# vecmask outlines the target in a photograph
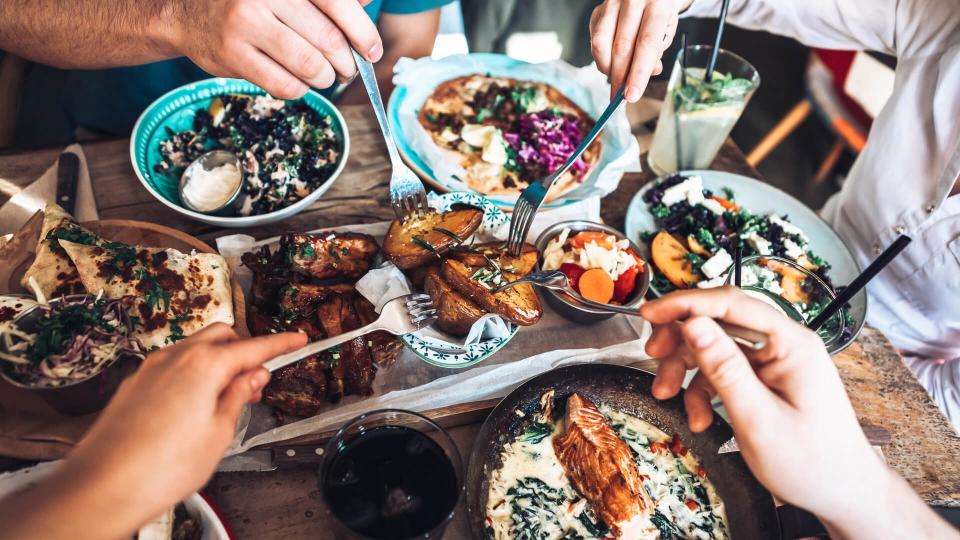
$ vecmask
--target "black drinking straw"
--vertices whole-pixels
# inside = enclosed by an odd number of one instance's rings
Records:
[[[716,62],[726,18],[730,1],[728,0],[723,0],[716,35],[710,57],[707,66],[704,80],[707,82],[711,81]]]
[[[741,277],[742,255],[742,248],[738,238],[737,243],[735,247],[734,256],[734,283],[736,287],[741,288]]]
[[[685,87],[687,84],[686,76],[687,66],[687,59],[686,55],[687,43],[687,35],[685,31],[681,35],[680,51],[681,75],[681,87]]]
[[[911,242],[911,238],[905,235],[901,235],[875,260],[828,304],[825,309],[806,326],[815,331],[852,299],[859,291],[885,267]]]

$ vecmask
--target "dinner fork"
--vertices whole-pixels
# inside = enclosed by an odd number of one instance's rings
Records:
[[[523,277],[492,289],[491,294],[519,284],[524,283],[559,291],[570,296],[577,302],[592,309],[635,316],[640,316],[639,310],[618,305],[595,302],[587,299],[580,295],[570,284],[566,275],[560,271],[543,271],[531,273]],[[766,334],[744,327],[722,321],[715,321],[735,343],[743,345],[754,350],[759,350],[766,346],[768,339]]]
[[[387,121],[385,110],[372,64],[354,50],[353,54],[361,77],[385,141],[391,163],[390,196],[391,204],[397,219],[402,222],[421,214],[426,214],[429,210],[426,192],[423,184],[417,176],[401,159]]]
[[[383,330],[396,335],[408,334],[429,326],[437,319],[437,311],[428,294],[408,294],[391,300],[384,305],[377,320],[363,327],[324,339],[312,342],[295,351],[278,356],[264,363],[263,367],[272,372],[313,355],[374,331]]]
[[[551,187],[559,177],[563,175],[580,157],[586,149],[595,139],[618,108],[624,99],[624,90],[622,86],[590,131],[562,166],[547,177],[532,183],[522,191],[513,210],[511,220],[509,235],[507,244],[509,252],[512,256],[519,256],[536,214],[543,203]]]

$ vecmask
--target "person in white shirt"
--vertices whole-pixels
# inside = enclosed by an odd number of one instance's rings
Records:
[[[787,35],[815,48],[871,50],[897,57],[894,91],[874,121],[866,145],[850,171],[841,191],[829,200],[822,212],[852,251],[863,267],[903,233],[914,240],[868,287],[868,322],[880,329],[899,348],[925,388],[960,431],[960,196],[960,54],[960,4],[955,0],[731,0],[727,19],[734,25]],[[663,69],[659,58],[674,35],[678,16],[717,17],[721,0],[607,0],[594,11],[591,21],[592,49],[599,69],[610,76],[614,89],[625,83],[628,101],[639,99],[650,75]]]

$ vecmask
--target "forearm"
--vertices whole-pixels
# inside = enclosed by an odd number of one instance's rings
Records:
[[[122,486],[122,480],[114,472],[108,473],[95,467],[85,468],[66,460],[58,470],[35,486],[22,494],[7,498],[0,506],[0,522],[5,524],[0,537],[9,538],[60,540],[79,538],[117,539],[131,536],[142,522],[151,519],[139,517],[136,501],[137,486]]]
[[[174,45],[178,19],[182,14],[182,5],[176,0],[3,0],[0,4],[0,49],[33,61],[62,68],[101,68],[148,63],[179,55]]]
[[[851,500],[846,508],[837,508],[830,517],[820,516],[832,538],[841,539],[880,538],[910,538],[918,540],[960,538],[960,534],[930,509],[917,495],[903,479],[888,469],[884,469],[876,484],[866,494],[867,500]],[[853,477],[845,481],[857,481]]]
[[[413,14],[396,14],[386,13],[381,16],[378,27],[384,46],[384,57],[374,66],[380,90],[384,100],[388,99],[393,89],[393,67],[401,57],[418,58],[431,55],[438,30],[441,10],[435,9]],[[344,93],[339,103],[350,104],[368,103],[367,97],[361,81],[355,81]]]
[[[808,46],[835,49],[865,49],[894,54],[897,8],[895,0],[731,0],[726,21],[742,28],[766,31],[791,37]],[[718,18],[722,0],[693,0],[689,8],[682,16]]]

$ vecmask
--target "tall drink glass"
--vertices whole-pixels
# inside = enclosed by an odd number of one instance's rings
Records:
[[[463,490],[463,466],[460,455],[452,439],[440,426],[418,413],[396,409],[382,409],[358,416],[341,428],[325,448],[324,459],[319,468],[320,494],[331,520],[334,538],[356,540],[403,540],[440,538],[454,515]]]
[[[703,81],[713,46],[693,45],[686,48],[685,71],[682,67],[683,50],[678,52],[648,156],[648,163],[655,173],[662,176],[676,171],[708,168],[760,82],[760,78],[755,68],[738,55],[722,49],[718,53],[711,83]]]

